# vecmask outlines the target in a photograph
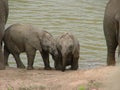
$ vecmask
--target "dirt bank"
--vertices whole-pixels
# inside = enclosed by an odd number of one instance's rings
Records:
[[[109,78],[113,75],[113,73],[117,72],[118,68],[116,67],[101,67],[99,68],[94,69],[86,70],[68,71],[64,72],[53,70],[48,71],[46,70],[41,69],[37,69],[29,71],[24,69],[8,68],[5,70],[0,71],[0,90],[107,90],[106,87],[106,86],[108,87],[109,86],[109,82],[111,82]],[[111,90],[113,89],[108,89]],[[115,90],[114,88],[113,90]]]

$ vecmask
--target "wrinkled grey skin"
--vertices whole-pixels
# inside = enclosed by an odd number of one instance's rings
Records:
[[[64,71],[65,71],[66,67],[66,66],[71,65],[71,70],[75,70],[78,69],[78,65],[79,55],[79,50],[80,48],[78,40],[71,34],[69,33],[64,33],[64,34],[60,36],[57,40],[57,47],[59,54],[59,62],[61,65],[61,70]],[[58,71],[60,69],[59,67]]]
[[[2,42],[3,36],[5,25],[7,21],[8,15],[8,0],[0,0],[0,70],[5,69],[4,60],[2,49]]]
[[[49,62],[49,54],[51,54],[54,60],[58,60],[57,59],[58,52],[56,47],[56,43],[54,39],[51,34],[46,31],[38,30],[38,29],[33,27],[33,26],[26,24],[27,25],[19,24],[14,24],[7,28],[7,30],[5,32],[4,39],[5,47],[4,45],[4,50],[5,64],[8,65],[8,57],[10,53],[13,55],[16,61],[18,69],[19,68],[25,68],[25,67],[20,59],[19,55],[21,54],[19,53],[26,52],[28,61],[28,64],[27,69],[29,70],[33,69],[33,65],[35,56],[36,50],[40,50],[38,51],[40,52],[43,59],[45,65],[45,69],[49,70],[50,69],[51,69]]]
[[[104,32],[106,40],[107,48],[107,65],[114,65],[116,64],[115,57],[115,53],[117,45],[119,47],[118,54],[119,56],[120,54],[120,0],[110,0],[107,5],[106,8],[104,18]]]

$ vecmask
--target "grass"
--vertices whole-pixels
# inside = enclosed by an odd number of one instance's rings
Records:
[[[94,90],[92,89],[97,90],[103,85],[101,83],[94,80],[90,80],[87,85],[83,86],[81,86],[80,85],[79,90]]]
[[[36,86],[24,87],[20,86],[22,87],[20,87],[16,90],[46,90],[46,87],[44,86]],[[15,90],[15,88],[10,85],[8,85],[7,88],[7,90]]]
[[[98,90],[102,85],[103,84],[95,80],[92,80],[88,81],[89,82],[85,85],[80,85],[80,87],[76,90]],[[27,86],[29,87],[24,86],[20,86],[17,90],[52,90],[54,88],[54,90],[57,89],[55,90],[60,90],[61,86],[57,87],[59,86],[55,87],[54,87],[50,88],[52,87],[47,87],[42,85],[38,86],[40,85],[36,86],[37,85],[33,86],[35,85],[31,86]],[[9,85],[7,85],[7,90],[15,90],[15,88],[13,86]]]
[[[80,86],[79,90],[86,90],[85,86]]]
[[[19,89],[17,90],[46,90],[46,87],[42,86],[31,86],[29,87],[19,87]]]
[[[14,90],[14,88],[10,85],[8,83],[7,88],[7,90]]]

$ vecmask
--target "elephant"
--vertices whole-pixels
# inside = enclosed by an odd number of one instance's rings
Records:
[[[4,42],[4,54],[5,64],[8,65],[8,60],[9,54],[12,54],[15,59],[17,66],[17,68],[25,68],[24,64],[22,62],[19,57],[20,53],[25,52],[27,56],[28,64],[27,69],[30,70],[34,69],[33,66],[36,50],[40,50],[38,51],[40,52],[43,59],[44,65],[45,65],[44,69],[49,70],[51,69],[49,62],[49,54],[51,54],[54,61],[58,59],[58,53],[56,45],[56,41],[51,34],[44,30],[39,30],[38,28],[31,26],[33,25],[27,24],[21,24],[17,23],[19,24],[14,24],[10,26],[5,30],[4,39],[3,38]]]
[[[71,68],[69,69],[73,70],[77,70],[78,68],[79,53],[80,48],[79,41],[71,34],[67,32],[65,33],[64,33],[59,37],[58,37],[56,41],[57,43],[57,47],[59,55],[59,59],[58,62],[60,63],[61,67],[62,68],[57,68],[55,69],[60,70],[65,71],[66,67],[66,66],[71,65]]]
[[[116,63],[115,56],[115,52],[118,45],[118,56],[120,56],[120,0],[110,0],[107,4],[105,11],[103,23],[104,35],[105,35],[107,50],[107,65],[110,66],[114,66]]]
[[[0,0],[0,70],[6,69],[5,68],[4,61],[4,57],[2,49],[2,41],[5,27],[6,22],[7,22],[9,10],[8,4],[8,0]]]

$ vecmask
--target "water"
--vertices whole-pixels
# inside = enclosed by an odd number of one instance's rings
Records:
[[[61,0],[9,0],[9,4],[10,10],[9,18],[7,23],[7,27],[8,26],[15,23],[29,23],[34,25],[35,26],[40,28],[41,29],[46,30],[56,37],[60,35],[64,32],[70,32],[74,34],[79,40],[80,44],[80,59],[79,61],[80,69],[85,69],[92,68],[100,66],[106,65],[106,45],[104,36],[103,31],[103,19],[105,7],[108,0]],[[34,66],[44,67],[43,66],[43,61],[38,51],[35,59],[35,63]],[[9,61],[10,65],[16,67],[16,65],[14,60],[12,56],[10,56]],[[26,66],[27,63],[26,56],[25,54],[21,54],[22,61],[23,61]],[[53,66],[53,60],[50,59],[51,63],[51,66]]]

